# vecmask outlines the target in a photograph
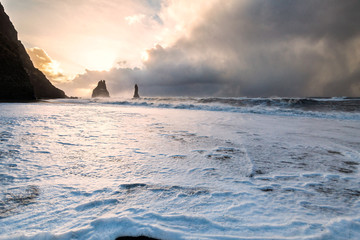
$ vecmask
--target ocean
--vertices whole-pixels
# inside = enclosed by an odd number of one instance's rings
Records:
[[[47,239],[91,239],[112,240],[122,236],[143,236],[162,239],[360,239],[360,98],[159,98],[133,99],[63,99],[24,103],[0,103],[0,239]]]

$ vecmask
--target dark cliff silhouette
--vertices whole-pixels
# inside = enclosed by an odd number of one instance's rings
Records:
[[[97,87],[93,90],[92,97],[92,98],[99,97],[110,97],[109,93],[106,87],[105,80],[100,80],[98,83]]]
[[[17,33],[9,18],[6,14],[3,7],[0,2],[0,100],[35,100],[35,94],[29,76],[24,68],[18,49],[18,44]]]
[[[0,4],[0,100],[29,100],[45,98],[65,98],[66,96],[63,91],[53,86],[49,80],[45,76],[42,72],[34,67],[32,62],[23,45],[18,39],[17,32],[12,24],[1,3]]]
[[[135,88],[133,98],[139,98],[140,97],[138,93],[138,86],[139,85],[135,84]]]

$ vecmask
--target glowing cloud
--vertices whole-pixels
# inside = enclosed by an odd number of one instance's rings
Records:
[[[145,17],[145,15],[143,14],[136,14],[138,15],[129,16],[125,17],[125,19],[128,23],[130,25],[141,22]]]
[[[356,0],[341,1],[303,0],[290,1],[286,0],[269,1],[263,0],[230,0],[228,1],[213,1],[208,8],[202,8],[198,1],[167,1],[167,5],[163,5],[159,15],[164,22],[159,43],[142,54],[144,67],[142,70],[119,68],[114,68],[102,75],[102,79],[106,79],[109,89],[113,89],[113,97],[117,94],[124,97],[126,88],[135,82],[139,84],[143,95],[192,96],[247,96],[251,97],[264,96],[360,96],[360,90],[360,31],[356,23],[360,21],[360,2]],[[93,78],[96,72],[87,72],[73,81],[78,82]],[[322,9],[322,14],[318,15],[318,9]],[[346,16],[340,20],[337,16]]]
[[[123,96],[137,82],[143,95],[246,96],[334,96],[341,95],[360,96],[360,31],[358,25],[359,20],[360,1],[356,0],[338,1],[334,0],[278,0],[274,1],[262,0],[172,0],[146,1],[142,0],[124,1],[109,0],[95,1],[45,1],[33,0],[23,1],[3,0],[23,42],[29,47],[40,46],[50,52],[52,57],[60,62],[64,72],[77,76],[69,83],[61,82],[61,88],[71,95],[82,94],[88,96],[91,86],[101,79],[105,79],[112,96]],[[44,52],[32,50],[33,62],[51,78],[61,80],[62,72],[59,65]],[[32,19],[30,23],[23,19]]]
[[[56,61],[50,58],[48,54],[42,49],[37,47],[33,47],[35,48],[30,48],[26,49],[35,67],[37,68],[45,74],[49,80],[55,83],[59,83],[67,81],[69,79],[63,74],[63,70],[60,68],[60,64]]]

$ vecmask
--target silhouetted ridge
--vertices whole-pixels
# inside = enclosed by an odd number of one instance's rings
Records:
[[[41,71],[34,67],[32,62],[24,47],[19,40],[19,51],[21,59],[22,59],[23,65],[30,78],[30,80],[34,88],[36,98],[40,99],[59,98],[67,98],[67,97],[63,91],[55,87],[46,77]]]
[[[5,12],[3,7],[0,2],[0,100],[34,100],[35,96],[32,84],[31,85],[30,79],[23,65],[18,49],[17,31],[15,29],[9,18]]]
[[[5,12],[3,7],[0,2],[0,99],[7,100],[31,100],[37,98],[65,98],[66,96],[63,91],[53,86],[41,71],[35,68],[30,58],[21,42],[18,40],[17,33],[7,14]]]
[[[92,97],[92,98],[99,97],[110,97],[109,93],[106,87],[105,80],[100,80],[98,83],[97,87],[93,90]]]

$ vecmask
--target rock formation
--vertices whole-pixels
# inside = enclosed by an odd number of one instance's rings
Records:
[[[4,11],[3,7],[0,2],[0,100],[34,100],[35,98],[33,87],[30,81],[30,78],[27,73],[23,66],[18,50],[18,46],[17,33],[11,22],[9,18]]]
[[[0,2],[0,99],[5,100],[31,100],[37,98],[65,98],[66,96],[63,91],[53,86],[49,80],[45,76],[42,72],[34,67],[22,43],[18,40],[17,33],[7,14],[5,12],[3,7]]]
[[[97,87],[93,90],[92,97],[92,98],[99,97],[110,97],[109,93],[106,87],[105,80],[100,80],[98,83]]]
[[[32,62],[23,45],[19,42],[20,44],[19,48],[20,56],[22,60],[24,67],[28,74],[30,78],[30,80],[34,88],[36,98],[40,99],[49,98],[65,98],[67,97],[63,91],[55,87],[46,77],[41,71],[34,67]]]
[[[134,94],[133,98],[139,98],[140,97],[138,93],[138,86],[136,83],[135,86]]]

